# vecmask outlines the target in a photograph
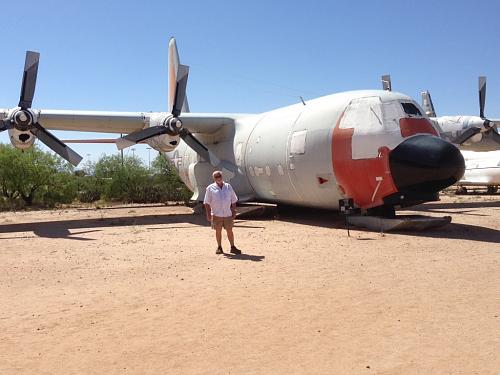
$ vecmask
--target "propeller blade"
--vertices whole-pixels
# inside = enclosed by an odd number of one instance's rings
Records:
[[[22,82],[22,86],[20,96],[20,100],[18,106],[24,109],[31,108],[35,90],[37,75],[40,54],[36,52],[31,51],[27,51],[26,54],[24,70]]]
[[[193,149],[202,158],[213,166],[217,166],[220,164],[220,160],[212,153],[208,149],[205,145],[204,145],[190,132],[186,129],[182,129],[179,135],[189,147]]]
[[[381,78],[383,89],[384,90],[388,91],[392,91],[392,88],[390,75],[383,75]]]
[[[175,90],[175,94],[173,104],[172,113],[176,118],[181,114],[183,105],[186,97],[186,89],[189,71],[189,66],[179,64],[177,72],[177,81]]]
[[[30,131],[48,147],[76,167],[82,159],[82,157],[52,134],[49,132],[38,123],[35,123]]]
[[[139,131],[131,133],[127,135],[116,140],[117,148],[120,150],[124,149],[140,142],[159,135],[167,133],[168,129],[164,126],[152,126],[154,127],[149,127]]]
[[[479,85],[478,84],[479,94],[480,114],[480,118],[484,118],[485,97],[486,95],[486,77],[484,76],[480,76],[478,81]]]
[[[175,91],[176,91],[178,73],[178,69],[180,62],[179,54],[177,48],[175,38],[172,37],[169,42],[169,86],[168,107],[168,111],[171,113],[174,106]],[[183,113],[189,112],[189,107],[186,95],[183,105],[181,109]]]
[[[9,120],[0,120],[0,132],[1,132],[13,127],[12,122]]]
[[[458,136],[453,140],[452,139],[452,143],[457,144],[462,144],[475,135],[480,132],[481,132],[481,129],[476,127],[474,127],[467,129],[467,130]]]
[[[492,128],[491,131],[491,135],[494,141],[500,144],[500,134],[497,132],[499,131]]]

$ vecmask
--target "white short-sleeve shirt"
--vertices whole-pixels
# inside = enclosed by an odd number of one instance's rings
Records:
[[[222,189],[214,182],[206,188],[204,200],[204,204],[209,204],[211,208],[211,215],[219,217],[227,217],[232,216],[231,208],[231,204],[236,203],[238,199],[231,185],[227,183],[223,183]]]

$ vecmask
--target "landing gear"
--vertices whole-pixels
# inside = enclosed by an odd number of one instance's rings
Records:
[[[466,192],[468,192],[466,187],[464,186],[458,186],[455,194],[458,195],[464,195],[468,193]]]

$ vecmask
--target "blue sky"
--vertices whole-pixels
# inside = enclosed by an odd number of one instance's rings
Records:
[[[14,107],[18,102],[25,50],[39,50],[41,57],[34,108],[133,111],[164,111],[167,107],[167,49],[169,37],[176,36],[182,62],[191,66],[188,89],[191,112],[262,112],[297,102],[300,95],[307,99],[340,91],[380,87],[380,75],[391,73],[394,90],[406,93],[419,101],[421,90],[430,89],[438,114],[478,114],[477,75],[488,75],[486,114],[490,117],[500,117],[500,3],[493,1],[278,1],[93,1],[27,0],[2,4],[2,25],[0,33],[3,55],[0,61],[0,108]],[[94,160],[102,154],[117,152],[113,145],[74,145],[75,151]],[[58,132],[60,138],[92,137],[96,134]],[[146,145],[137,145],[135,151],[147,161]],[[7,134],[1,133],[0,142],[8,142]]]

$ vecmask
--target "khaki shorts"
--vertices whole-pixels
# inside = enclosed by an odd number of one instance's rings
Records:
[[[227,230],[233,228],[234,222],[233,218],[232,216],[226,217],[221,217],[213,216],[212,219],[212,225],[214,229],[219,229],[223,228]]]

